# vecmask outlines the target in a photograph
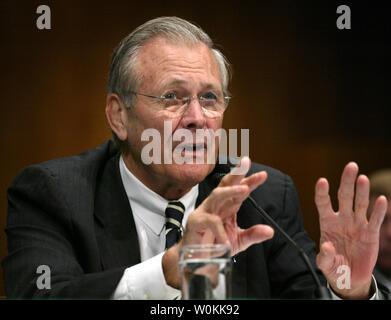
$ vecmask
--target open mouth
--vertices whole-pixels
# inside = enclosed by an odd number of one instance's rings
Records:
[[[207,142],[202,141],[197,143],[196,142],[192,143],[180,143],[173,148],[172,158],[174,163],[179,164],[210,164],[215,163],[215,156],[210,152],[215,149],[208,146]]]
[[[182,150],[181,151],[181,155],[185,157],[202,157],[206,152],[206,145],[203,143],[198,143],[194,144],[184,145]]]
[[[194,151],[192,152],[197,152],[197,151],[206,149],[204,143],[199,143],[197,144],[185,145],[183,149],[185,152]]]

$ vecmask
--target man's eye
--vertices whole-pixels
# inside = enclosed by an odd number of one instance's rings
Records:
[[[205,93],[202,97],[203,99],[210,100],[217,100],[217,96],[213,93],[212,92],[209,92]]]
[[[164,94],[163,97],[165,99],[177,99],[177,95],[175,93],[171,92],[170,93]]]

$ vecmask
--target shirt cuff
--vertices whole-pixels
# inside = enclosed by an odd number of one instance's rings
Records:
[[[120,300],[140,300],[149,299],[153,300],[174,299],[180,295],[180,291],[167,285],[164,276],[162,266],[162,259],[164,252],[156,256],[126,269],[111,299]]]
[[[370,291],[373,292],[372,296],[367,300],[379,300],[378,288],[376,280],[374,276],[372,274],[372,280],[370,288]],[[337,295],[329,285],[329,283],[327,283],[327,288],[329,289],[331,296],[332,300],[343,300],[342,298]]]

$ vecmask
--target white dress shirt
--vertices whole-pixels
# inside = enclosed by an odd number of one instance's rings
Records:
[[[165,199],[147,187],[130,172],[126,166],[121,155],[120,160],[120,172],[123,184],[130,203],[135,224],[137,231],[140,249],[141,263],[133,266],[126,269],[112,297],[114,299],[173,299],[179,296],[180,291],[167,285],[165,279],[162,268],[162,259],[165,249],[165,210],[169,201]],[[186,194],[182,198],[178,199],[185,207],[184,217],[182,223],[183,228],[185,227],[189,214],[194,211],[197,197],[198,197],[198,185],[196,185]]]

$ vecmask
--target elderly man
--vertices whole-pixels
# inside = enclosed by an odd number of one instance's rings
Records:
[[[172,137],[180,130],[186,130],[196,137],[196,131],[216,131],[221,128],[228,101],[228,63],[202,30],[186,21],[175,17],[164,17],[149,21],[135,30],[120,43],[112,57],[108,85],[106,113],[116,144],[109,141],[95,149],[74,157],[45,162],[25,169],[16,178],[8,192],[9,205],[7,228],[9,254],[3,262],[7,296],[24,298],[41,297],[138,299],[172,299],[178,296],[180,285],[178,267],[179,249],[186,244],[215,243],[229,244],[236,259],[233,268],[233,298],[314,298],[315,287],[308,269],[290,245],[270,228],[245,200],[251,194],[307,253],[314,265],[316,260],[323,283],[327,282],[335,297],[358,299],[376,298],[384,294],[372,275],[378,252],[379,231],[387,206],[386,198],[381,196],[376,200],[370,220],[366,220],[369,192],[369,178],[359,175],[356,163],[349,163],[343,171],[339,193],[339,212],[334,212],[331,206],[327,179],[318,179],[315,190],[315,200],[320,216],[321,238],[320,252],[316,257],[315,246],[303,229],[296,191],[290,178],[277,170],[258,164],[251,164],[249,158],[243,157],[235,173],[228,173],[217,186],[212,175],[222,169],[219,163],[205,161],[167,162],[167,152],[179,147]],[[142,133],[151,128],[161,134],[162,161],[146,163],[142,155],[146,143]],[[188,159],[205,159],[210,147],[200,139],[181,148],[180,154]],[[37,268],[42,265],[50,268],[50,286],[39,287]],[[338,285],[340,266],[346,266],[350,272],[349,287]],[[180,216],[172,226],[166,217],[174,208]],[[172,127],[169,136],[164,135],[164,125],[168,122]]]

